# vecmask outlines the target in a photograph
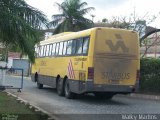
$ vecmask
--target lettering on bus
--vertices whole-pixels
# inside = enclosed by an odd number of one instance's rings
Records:
[[[73,60],[78,61],[87,61],[87,58],[76,58]]]
[[[46,61],[42,61],[44,60],[40,61],[40,66],[46,66]]]
[[[126,80],[130,79],[130,73],[122,72],[124,73],[120,72],[106,71],[108,72],[102,72],[102,79],[115,80]]]
[[[111,51],[116,52],[121,48],[124,53],[128,53],[129,52],[129,48],[127,47],[126,46],[122,37],[120,34],[115,34],[116,39],[117,41],[115,45],[114,45],[112,41],[114,40],[106,40],[106,43],[109,47]]]

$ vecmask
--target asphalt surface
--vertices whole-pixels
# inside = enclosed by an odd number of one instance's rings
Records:
[[[22,98],[32,104],[37,106],[50,113],[55,119],[63,120],[69,120],[73,119],[80,120],[95,120],[102,120],[100,119],[108,120],[112,119],[113,120],[120,120],[124,119],[124,115],[135,115],[138,117],[139,114],[154,114],[160,114],[160,101],[156,100],[149,100],[137,98],[134,98],[126,96],[117,95],[112,98],[112,100],[108,100],[102,99],[104,100],[97,99],[92,95],[81,96],[76,99],[67,99],[63,97],[58,96],[55,89],[45,86],[44,85],[44,89],[39,89],[36,87],[36,83],[32,82],[29,78],[24,78],[24,82],[22,92],[20,93],[15,90],[6,90]],[[9,84],[16,87],[20,86],[20,81],[22,80],[18,77],[9,76],[11,77],[6,77],[6,79],[5,83]],[[159,116],[154,116],[156,120],[160,119]],[[128,120],[132,120],[133,116],[131,116],[131,119],[126,119]]]

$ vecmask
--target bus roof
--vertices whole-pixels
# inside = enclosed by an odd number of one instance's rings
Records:
[[[57,34],[56,34],[49,37],[49,38],[46,40],[51,39],[63,36],[69,34],[74,33],[75,32],[65,32]]]
[[[63,41],[77,38],[88,36],[90,35],[92,30],[96,28],[90,28],[92,29],[82,30],[84,31],[72,32],[67,32],[54,35],[50,37],[46,40],[40,42],[40,44],[43,44],[41,45],[45,44],[49,44],[50,43]]]
[[[115,28],[101,27],[95,27],[93,28],[81,31],[75,32],[66,32],[54,35],[50,37],[46,40],[40,42],[41,45],[48,44],[55,42],[66,41],[64,40],[69,40],[82,37],[89,36],[90,36],[92,31],[97,29],[101,29],[116,30],[130,31],[132,30],[119,29]]]

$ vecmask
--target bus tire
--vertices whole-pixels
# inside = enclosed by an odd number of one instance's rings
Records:
[[[42,84],[37,81],[37,85],[38,89],[42,89],[43,88],[43,84]]]
[[[56,85],[56,89],[59,96],[64,96],[64,87],[62,83],[60,82],[62,82],[60,76],[57,80]]]
[[[34,82],[37,82],[38,80],[38,73],[36,71],[34,78]]]
[[[43,88],[43,84],[42,84],[38,82],[39,78],[38,80],[38,74],[35,74],[35,79],[37,83],[37,87],[38,89],[42,89]]]
[[[64,89],[65,97],[69,99],[71,99],[75,98],[75,93],[71,92],[70,90],[69,83],[68,79],[65,80]]]

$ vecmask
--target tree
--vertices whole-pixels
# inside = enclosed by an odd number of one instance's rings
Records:
[[[154,47],[155,46],[159,46],[160,44],[160,40],[159,42],[160,37],[158,34],[153,40],[153,36],[152,38],[146,38],[150,35],[153,35],[153,33],[156,33],[160,31],[160,29],[153,28],[153,27],[149,27],[148,25],[154,21],[160,14],[159,12],[157,15],[147,15],[150,13],[147,13],[143,16],[138,16],[134,10],[134,13],[130,14],[130,16],[125,16],[119,17],[115,16],[111,18],[113,19],[108,20],[108,23],[104,24],[109,27],[110,27],[126,29],[137,31],[139,33],[141,50],[141,56],[144,57],[147,53],[149,50],[150,49]],[[151,31],[147,32],[149,28],[151,28],[153,29]]]
[[[108,19],[104,18],[102,20],[103,23],[107,23],[108,21]]]
[[[140,45],[143,43],[143,39],[142,41],[141,39],[145,34],[146,27],[151,23],[157,18],[159,14],[157,15],[147,15],[150,13],[147,13],[143,16],[138,16],[135,11],[133,13],[128,16],[122,16],[120,17],[114,16],[109,20],[108,21],[107,25],[110,27],[119,28],[133,30],[138,32],[140,37]]]
[[[34,47],[35,43],[39,42],[40,33],[39,30],[46,26],[48,21],[47,20],[45,15],[40,11],[35,8],[34,8],[29,5],[23,0],[0,0],[0,41],[6,48],[6,52],[11,46],[15,46],[19,48],[24,54],[28,55],[29,59],[33,62],[34,62]]]
[[[156,53],[155,54],[155,58],[158,50],[158,46],[160,46],[160,35],[157,33],[160,32],[160,29],[153,29],[153,28],[145,34],[140,40],[140,41],[144,41],[142,43],[141,50],[142,48],[142,52],[141,57],[145,57],[149,51],[152,52]]]
[[[87,3],[85,2],[81,2],[81,0],[65,0],[65,1],[61,3],[62,4],[56,3],[56,4],[59,8],[62,13],[63,14],[57,14],[52,16],[53,20],[53,21],[50,22],[50,25],[56,27],[54,33],[54,34],[67,31],[77,31],[86,29],[91,27],[93,23],[92,21],[84,17],[84,15],[85,15],[92,10],[94,10],[94,8],[92,7],[87,7],[86,9]]]
[[[133,30],[139,32],[139,35],[142,36],[142,35],[145,30],[144,30],[146,26],[146,21],[145,19],[137,18],[139,19],[133,18],[133,16],[126,17],[126,16],[124,17],[112,17],[111,21],[110,19],[108,23],[108,24],[110,27],[119,28]]]

